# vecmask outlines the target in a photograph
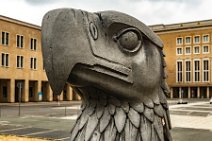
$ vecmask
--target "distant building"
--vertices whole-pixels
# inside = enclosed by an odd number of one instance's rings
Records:
[[[69,84],[66,85],[62,94],[58,97],[53,95],[53,93],[49,85],[43,65],[41,49],[41,30],[40,26],[35,25],[14,19],[9,18],[4,16],[0,16],[0,102],[19,102],[19,87],[21,82],[22,89],[21,100],[23,102],[38,101],[68,100],[79,99],[79,97],[74,93]],[[212,58],[212,20],[206,20],[204,21],[200,21],[184,23],[164,25],[154,25],[149,27],[158,34],[164,43],[164,51],[166,55],[165,59],[167,64],[167,71],[169,76],[167,81],[171,89],[170,98],[207,98],[212,97],[212,64],[211,66]]]
[[[164,25],[154,25],[149,27],[158,34],[164,43],[164,51],[166,55],[167,71],[169,76],[167,81],[171,89],[171,93],[170,97],[173,98],[207,98],[212,97],[212,64],[211,66],[212,58],[212,20],[206,20],[204,21],[200,21],[184,23]]]
[[[43,65],[41,49],[41,28],[38,26],[24,22],[9,18],[8,17],[0,16],[0,102],[19,102],[19,90],[20,82],[22,87],[21,102],[38,101],[42,101],[65,100],[70,100],[74,99],[75,95],[73,95],[71,87],[68,85],[66,85],[62,94],[58,97],[53,95],[52,91],[47,80],[46,74],[44,68],[43,70]]]

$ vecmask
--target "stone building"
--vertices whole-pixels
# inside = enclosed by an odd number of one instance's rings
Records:
[[[53,95],[52,91],[47,80],[46,74],[44,68],[43,70],[43,65],[41,49],[41,28],[38,26],[6,17],[0,15],[0,102],[18,102],[20,97],[22,102],[37,101],[42,101],[65,100],[72,100],[74,96],[73,95],[71,87],[68,85],[65,87],[63,93],[58,97]],[[21,86],[21,91],[19,90]],[[18,94],[21,92],[21,95]]]
[[[183,23],[164,25],[154,25],[149,27],[158,34],[164,43],[164,51],[166,55],[167,71],[169,76],[167,80],[168,84],[171,89],[171,93],[170,98],[208,98],[212,97],[212,64],[211,66],[212,58],[212,20],[206,20],[204,21],[200,21]]]
[[[52,91],[49,85],[43,65],[41,49],[41,30],[40,26],[35,25],[14,19],[9,18],[4,16],[0,16],[0,102],[19,102],[20,84],[21,86],[21,96],[20,98],[22,102],[37,101],[69,100],[78,99],[80,98],[74,93],[68,83],[59,97],[53,95]],[[200,21],[183,23],[164,25],[163,24],[150,26],[151,29],[158,34],[164,43],[164,51],[166,55],[166,59],[168,76],[167,82],[171,89],[170,98],[208,98],[212,97],[212,68],[211,64],[212,58],[212,20],[206,20],[204,21]]]

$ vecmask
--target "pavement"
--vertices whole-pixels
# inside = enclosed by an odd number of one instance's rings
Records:
[[[24,108],[29,109],[29,111],[24,113],[22,116],[10,116],[3,114],[0,118],[0,134],[6,134],[22,136],[26,136],[40,138],[44,138],[52,140],[61,140],[63,141],[70,140],[70,130],[75,122],[76,117],[78,111],[80,107],[80,102],[62,102],[58,104],[57,102],[49,103],[42,102],[40,103],[30,103],[20,104]],[[188,101],[188,104],[177,104],[177,99],[172,100],[168,100],[170,106],[170,110],[172,125],[173,129],[172,130],[173,141],[212,141],[212,104],[209,104],[209,99],[190,99],[184,101]],[[11,113],[17,112],[17,107],[20,106],[16,103],[10,104],[5,103],[0,105],[4,106],[8,106],[13,109]],[[30,107],[37,107],[42,108],[47,105],[48,105],[45,110],[38,111],[37,109],[30,109]],[[68,114],[64,115],[64,107]],[[49,110],[48,114],[45,114],[46,110]],[[37,110],[40,114],[36,114]]]

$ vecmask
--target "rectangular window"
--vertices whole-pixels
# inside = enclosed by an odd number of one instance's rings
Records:
[[[194,42],[195,44],[200,43],[200,36],[198,35],[199,36],[194,36]]]
[[[190,55],[191,53],[191,47],[185,47],[185,53],[186,55]]]
[[[186,69],[185,67],[186,75],[186,82],[190,82],[191,80],[191,61],[186,61],[185,63],[186,67],[185,65]]]
[[[208,45],[204,45],[202,48],[202,53],[207,54],[205,53],[209,53],[209,46]]]
[[[32,98],[34,96],[34,92],[33,87],[30,86],[29,89],[29,97]]]
[[[36,44],[37,46],[37,39],[31,38],[31,42],[30,47],[31,50],[36,50],[37,49]]]
[[[2,45],[4,45],[8,46],[9,44],[9,33],[7,32],[2,32]]]
[[[9,67],[9,54],[5,53],[2,53],[1,56],[2,61],[1,59],[1,65],[4,67]]]
[[[34,69],[37,69],[37,60],[38,59],[34,58]]]
[[[17,68],[23,68],[23,56],[17,56]]]
[[[178,45],[182,45],[183,43],[183,38],[182,37],[178,37],[176,40],[176,44]]]
[[[24,37],[21,35],[17,35],[16,41],[17,43],[17,47],[19,48],[23,48]]]
[[[200,47],[198,46],[194,46],[194,51],[193,49],[194,53],[195,54],[200,54]]]
[[[177,82],[182,82],[183,80],[183,66],[181,65],[183,65],[182,62],[183,61],[177,61]]]
[[[8,92],[7,91],[7,87],[5,86],[3,86],[3,97],[6,98],[7,98]]]
[[[195,82],[199,82],[200,80],[200,61],[198,60],[194,60],[194,80]]]
[[[186,37],[185,40],[185,44],[191,44],[191,37],[189,36],[190,37]]]
[[[180,46],[180,49],[179,46],[176,50],[176,54],[178,55],[182,55],[183,54],[183,50]]]
[[[33,69],[37,69],[37,59],[35,58],[30,58],[30,68]]]
[[[203,80],[204,82],[208,82],[209,80],[209,70],[210,72],[209,67],[209,60],[203,60]]]
[[[202,39],[203,41],[203,43],[209,43],[209,35],[203,35]]]

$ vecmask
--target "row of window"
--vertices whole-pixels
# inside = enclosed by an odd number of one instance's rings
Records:
[[[2,93],[4,98],[7,98],[8,96],[8,90],[7,86],[3,86],[2,89]],[[34,87],[30,86],[29,87],[29,98],[35,97],[34,96]]]
[[[1,44],[7,46],[9,45],[10,35],[8,32],[4,32],[4,30],[2,33]],[[24,46],[24,36],[22,35],[16,35],[16,47],[21,48],[25,47]],[[32,50],[36,50],[37,48],[37,39],[33,38],[30,38],[30,49]]]
[[[199,35],[197,35],[193,36],[193,43],[195,44],[199,44],[201,41],[202,38],[202,42],[205,43],[209,43],[210,42],[210,38],[209,34],[205,34],[201,36]],[[182,38],[184,37],[177,37],[176,40],[176,45],[183,45],[183,43],[187,44],[191,44],[192,42],[192,36],[185,36],[187,37]]]
[[[1,66],[4,67],[9,67],[9,60],[10,60],[9,58],[9,54],[5,53],[2,53],[1,56]],[[17,56],[16,61],[16,67],[19,68],[24,68],[24,57],[22,56]],[[33,57],[31,57],[30,60],[30,69],[37,69],[37,58]]]
[[[191,46],[187,46],[185,47],[177,47],[176,50],[176,55],[181,55],[185,54],[186,55],[190,55],[192,52],[192,47]],[[203,45],[202,48],[202,53],[205,54],[206,54],[210,52],[210,48],[209,45]],[[200,54],[201,50],[201,47],[199,46],[193,46],[193,54]]]
[[[210,64],[209,59],[204,59],[201,61],[200,59],[195,59],[194,61],[193,59],[193,64],[191,60],[184,60],[186,61],[181,60],[177,60],[176,67],[176,82],[192,82],[192,78],[193,78],[193,82],[209,82],[210,80],[209,74],[210,70]],[[200,74],[202,74],[202,79],[200,75]],[[202,61],[202,66],[201,67],[201,63]],[[193,71],[192,68],[192,64],[193,66]]]

